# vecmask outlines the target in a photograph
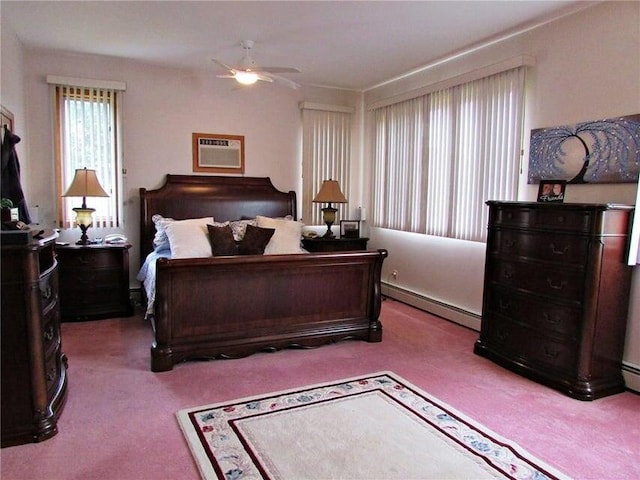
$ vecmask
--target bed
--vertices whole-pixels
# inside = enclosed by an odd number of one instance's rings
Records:
[[[146,311],[153,325],[154,339],[151,349],[151,371],[169,371],[179,362],[198,359],[239,358],[261,351],[273,351],[288,347],[313,347],[350,338],[379,343],[382,338],[382,326],[379,320],[381,303],[380,276],[386,250],[321,253],[305,253],[297,243],[298,251],[268,251],[281,231],[280,225],[296,227],[296,193],[277,191],[269,178],[217,176],[167,175],[164,185],[151,191],[140,187],[140,253],[144,263],[141,270],[147,301],[152,300],[152,307]],[[254,221],[275,222],[275,232],[264,254],[230,255],[169,259],[166,251],[157,252],[158,218],[186,224],[192,219],[210,218],[217,225]],[[155,271],[153,293],[146,290],[149,270]],[[198,243],[190,238],[189,245]]]

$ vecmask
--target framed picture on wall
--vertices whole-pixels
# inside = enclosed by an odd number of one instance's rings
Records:
[[[359,238],[359,221],[355,220],[340,220],[340,236],[346,238]]]
[[[566,180],[541,180],[539,183],[539,187],[537,199],[538,202],[563,202],[566,188]]]
[[[196,133],[192,133],[193,167],[193,172],[214,173],[231,173],[240,174],[244,173],[245,165],[244,140],[244,136],[219,134]]]

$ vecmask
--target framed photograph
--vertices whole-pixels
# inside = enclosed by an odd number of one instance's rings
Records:
[[[359,238],[359,221],[355,220],[340,220],[340,236],[346,238]]]
[[[563,202],[565,193],[566,184],[566,180],[541,180],[539,183],[539,187],[537,199],[538,202]]]
[[[244,136],[219,134],[196,133],[192,133],[193,163],[193,171],[207,173],[230,173],[243,174],[245,167]]]

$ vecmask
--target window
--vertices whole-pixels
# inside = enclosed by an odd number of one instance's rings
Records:
[[[77,198],[66,198],[60,196],[72,182],[76,169],[86,168],[95,170],[101,185],[110,197],[92,197],[87,199],[87,206],[94,208],[93,227],[119,227],[122,220],[122,176],[121,147],[119,137],[119,118],[122,88],[86,85],[82,80],[68,84],[60,84],[58,78],[47,77],[52,86],[52,94],[54,101],[55,115],[56,165],[59,205],[59,225],[63,228],[70,228],[74,226],[75,215],[72,209],[80,205],[81,200]]]
[[[353,109],[348,107],[328,106],[306,103],[301,104],[302,112],[303,134],[303,188],[302,217],[307,224],[321,225],[322,219],[321,208],[327,205],[311,203],[313,199],[320,189],[323,180],[331,179],[337,180],[345,196],[349,201],[350,180],[351,120]],[[332,206],[339,209],[338,218],[346,219],[347,204],[341,204]]]
[[[484,202],[488,200],[516,200],[521,147],[525,66],[517,68],[393,104],[374,108],[372,112],[374,169],[373,174],[373,204],[372,221],[374,226],[399,230],[474,241],[485,241],[488,212]]]

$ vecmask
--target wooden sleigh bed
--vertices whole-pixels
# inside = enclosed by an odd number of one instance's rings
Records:
[[[382,328],[379,318],[381,303],[380,278],[382,265],[387,253],[384,249],[352,252],[222,256],[203,258],[158,259],[155,263],[155,299],[151,316],[155,337],[151,350],[151,371],[170,371],[175,363],[196,359],[235,358],[266,350],[275,350],[287,347],[313,347],[340,340],[357,339],[373,342],[381,342]],[[296,194],[277,191],[268,178],[210,176],[167,175],[165,185],[155,190],[140,188],[141,224],[141,259],[154,250],[153,238],[156,232],[153,216],[157,215],[178,220],[211,216],[217,222],[254,218],[259,215],[276,218],[290,216],[296,219]]]

